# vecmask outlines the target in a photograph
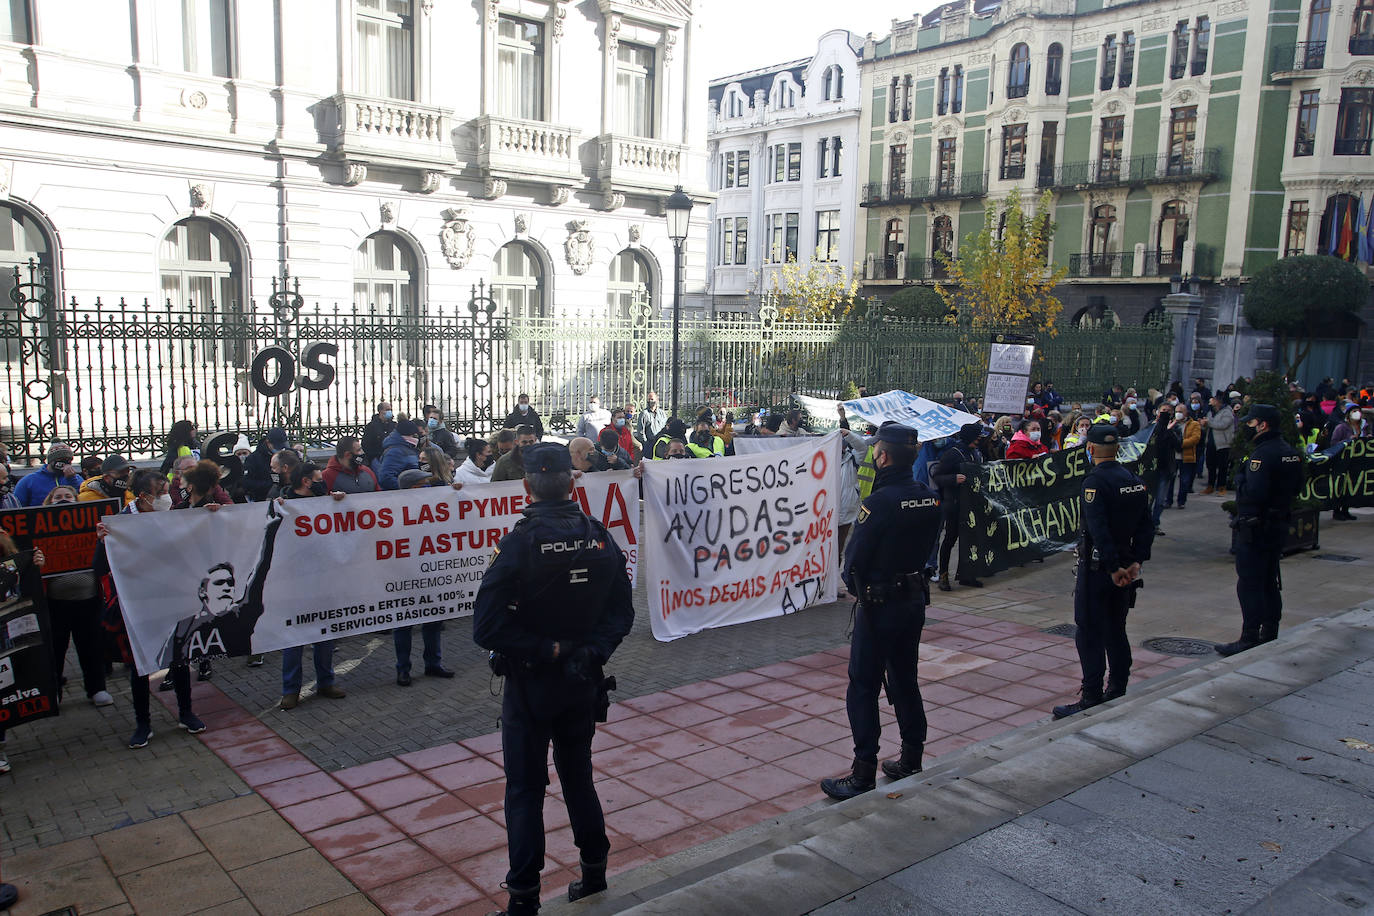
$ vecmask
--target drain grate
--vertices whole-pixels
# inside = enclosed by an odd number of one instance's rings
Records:
[[[1316,554],[1312,558],[1335,562],[1348,563],[1357,561],[1362,558],[1356,556],[1329,554]]]
[[[1061,636],[1071,638],[1076,636],[1077,629],[1075,624],[1069,623],[1065,623],[1043,629],[1041,632],[1050,635]]]
[[[1142,648],[1162,654],[1179,657],[1196,657],[1214,654],[1216,643],[1197,639],[1178,637],[1159,637],[1143,640]]]
[[[75,906],[70,906],[42,914],[42,916],[78,916],[77,910]]]

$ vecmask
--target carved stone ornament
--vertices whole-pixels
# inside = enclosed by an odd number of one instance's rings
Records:
[[[367,163],[351,161],[344,163],[344,172],[343,183],[348,186],[356,186],[364,181],[367,176]]]
[[[678,37],[676,30],[667,30],[664,35],[664,42],[663,59],[665,64],[672,63],[674,52]]]
[[[484,185],[483,195],[486,199],[495,200],[505,195],[507,191],[507,180],[502,178],[489,177],[485,178]]]
[[[561,0],[559,0],[554,9],[551,33],[552,37],[555,42],[559,41],[562,37],[564,33],[564,27],[566,16],[566,8]]]
[[[434,5],[434,0],[420,0],[420,7],[423,13],[427,15],[432,12]]]
[[[619,35],[622,27],[622,17],[618,14],[612,14],[607,21],[607,31],[606,44],[608,49],[611,54],[615,54],[618,48]]]
[[[487,27],[493,31],[497,29],[499,21],[500,4],[500,0],[488,0],[487,9]]]
[[[631,244],[637,244],[640,242],[642,235],[642,226],[636,223],[630,225],[628,229],[628,239]]]
[[[203,210],[210,209],[212,205],[213,191],[213,186],[203,182],[192,182],[189,187],[189,198],[192,209]]]
[[[950,123],[946,123],[941,128],[940,133],[941,137],[948,138],[954,136],[956,132],[956,128],[954,124]]]
[[[0,161],[0,198],[8,198],[12,184],[13,166],[13,162],[9,161]]]
[[[1106,111],[1111,114],[1119,113],[1122,109],[1122,104],[1119,100],[1113,99],[1106,104]]]
[[[602,210],[611,211],[618,209],[624,205],[625,201],[625,193],[612,190],[603,191]]]
[[[443,255],[453,269],[463,269],[469,262],[474,251],[475,235],[471,220],[471,212],[467,207],[444,210],[441,215],[446,218],[439,235],[441,250]]]
[[[1344,82],[1349,83],[1354,83],[1360,85],[1368,85],[1374,78],[1374,71],[1365,69],[1355,71],[1348,76]]]
[[[395,223],[397,215],[398,205],[396,201],[392,200],[383,200],[379,202],[379,220],[383,225]]]
[[[1026,114],[1025,110],[1018,108],[1010,108],[1003,114],[1003,123],[1019,123],[1025,120]]]
[[[551,187],[550,194],[550,204],[553,206],[561,206],[567,203],[571,199],[572,187],[564,185]]]
[[[514,231],[516,235],[522,235],[528,232],[529,218],[527,213],[519,212],[514,215]]]
[[[443,177],[443,172],[438,170],[426,170],[422,172],[421,183],[419,189],[421,193],[428,194],[433,193],[439,189],[442,183]]]
[[[1170,27],[1167,18],[1160,17],[1146,20],[1142,23],[1141,32],[1154,32],[1163,31]],[[1242,7],[1249,0],[1240,0]]]
[[[897,129],[890,136],[889,143],[898,145],[906,143],[906,135],[903,130]]]
[[[194,90],[190,91],[183,91],[181,98],[181,104],[185,107],[191,108],[197,110],[204,110],[208,105],[208,98],[204,92],[199,90]]]
[[[569,225],[569,235],[565,243],[565,250],[567,262],[575,274],[579,276],[586,274],[590,268],[593,260],[594,247],[587,220],[574,220]]]
[[[1184,104],[1188,103],[1193,99],[1194,95],[1193,91],[1188,89],[1181,89],[1176,96],[1177,101]]]

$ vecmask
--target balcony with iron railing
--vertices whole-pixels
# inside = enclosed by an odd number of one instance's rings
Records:
[[[988,186],[988,173],[984,172],[950,177],[922,178],[890,182],[871,182],[864,185],[861,198],[861,206],[873,206],[891,203],[918,202],[982,197],[986,195]]]
[[[1025,162],[1019,163],[1010,163],[1001,165],[998,172],[999,180],[1006,181],[1018,181],[1024,179],[1026,171]]]
[[[1020,84],[1012,84],[1007,87],[1007,99],[1016,99],[1028,97],[1029,92],[1029,83],[1022,83]]]
[[[1334,155],[1347,156],[1369,156],[1371,149],[1371,137],[1341,138],[1335,139],[1333,151]]]
[[[1323,40],[1292,43],[1276,45],[1272,52],[1270,67],[1272,79],[1282,79],[1291,78],[1290,74],[1298,74],[1303,72],[1322,69],[1325,65],[1325,57],[1327,42]]]
[[[448,165],[455,159],[449,135],[450,110],[403,100],[371,97],[341,92],[316,108],[318,129],[323,143],[333,152],[343,156],[375,161],[390,161],[397,164]]]
[[[1057,96],[1061,93],[1062,87],[1062,80],[1047,80],[1045,86],[1045,91],[1046,95]]]
[[[613,187],[617,191],[634,188],[671,191],[673,187],[684,183],[684,171],[688,147],[656,139],[616,134],[605,134],[598,137],[599,148],[597,177],[604,188]]]
[[[1069,257],[1069,276],[1073,278],[1128,278],[1132,277],[1133,254],[1129,252],[1093,252],[1091,253],[1072,253]]]
[[[1366,35],[1352,35],[1349,40],[1348,49],[1351,55],[1361,56],[1374,55],[1374,36]]]
[[[477,120],[479,166],[486,172],[500,177],[543,176],[558,179],[578,179],[582,172],[578,154],[578,131],[574,128],[542,122],[485,115]]]
[[[949,279],[949,270],[945,263],[936,257],[924,258],[913,257],[908,259],[906,274],[906,279],[917,282],[925,282]]]
[[[1043,183],[1046,176],[1042,171],[1037,180],[1037,187],[1070,188],[1096,186],[1141,186],[1154,183],[1185,181],[1212,181],[1220,176],[1220,149],[1209,148],[1155,156],[1140,156],[1118,159],[1103,159],[1087,162],[1064,163],[1056,168],[1051,182],[1047,185]]]

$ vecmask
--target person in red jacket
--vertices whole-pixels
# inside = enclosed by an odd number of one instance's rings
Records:
[[[1006,460],[1012,460],[1033,458],[1048,453],[1048,447],[1041,441],[1042,432],[1040,420],[1031,419],[1024,422],[1021,427],[1014,435],[1007,449],[1005,456]]]
[[[624,409],[618,408],[612,411],[611,423],[602,430],[613,430],[616,434],[618,441],[618,446],[635,462],[639,461],[638,444],[635,439]]]
[[[364,451],[358,438],[344,436],[337,442],[336,455],[331,458],[323,472],[323,481],[330,492],[356,493],[374,492],[381,489],[375,473],[365,463]]]

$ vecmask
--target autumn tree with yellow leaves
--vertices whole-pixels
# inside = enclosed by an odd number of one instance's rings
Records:
[[[856,314],[860,303],[858,296],[859,283],[855,274],[837,263],[812,260],[805,268],[791,256],[771,278],[771,291],[779,297],[778,319],[785,322],[810,322],[843,321]]]
[[[1033,216],[1024,213],[1019,191],[1014,188],[1005,201],[1004,222],[999,239],[997,205],[990,200],[986,205],[982,230],[961,243],[958,259],[939,251],[937,256],[949,271],[949,282],[936,287],[961,322],[976,327],[988,326],[1030,328],[1054,335],[1063,304],[1052,291],[1067,275],[1067,267],[1048,264],[1048,245],[1055,228],[1050,216],[1052,197],[1046,190]]]

